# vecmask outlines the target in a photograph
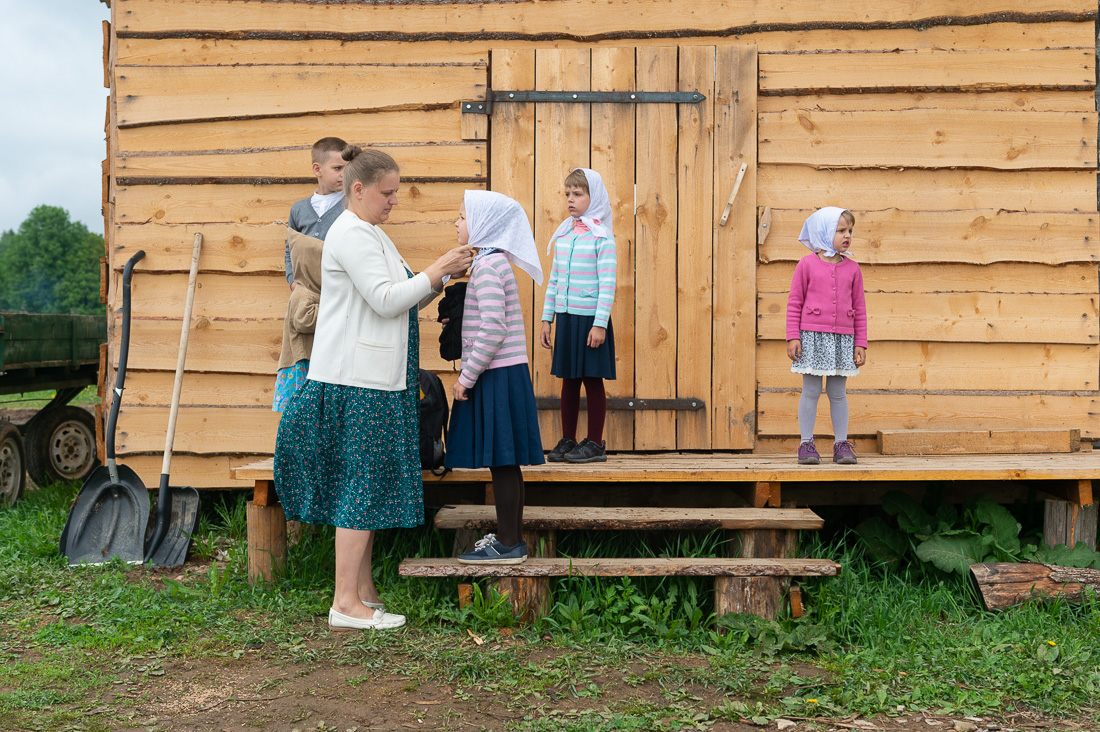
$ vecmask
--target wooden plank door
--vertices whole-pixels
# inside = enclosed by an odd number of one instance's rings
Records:
[[[755,421],[755,269],[756,49],[750,46],[697,46],[493,50],[491,88],[548,91],[701,91],[707,99],[701,104],[505,103],[494,105],[490,137],[490,188],[518,199],[530,215],[547,277],[552,259],[545,254],[546,243],[565,214],[562,183],[572,167],[591,167],[602,174],[611,197],[618,262],[616,299],[612,317],[615,331],[617,379],[607,383],[609,397],[627,399],[688,399],[707,404],[701,410],[609,410],[605,433],[609,450],[750,449],[753,445]],[[562,383],[550,375],[550,354],[537,342],[546,287],[521,286],[536,397],[557,397]],[[558,410],[541,410],[539,419],[545,447],[552,447],[561,435]],[[742,162],[749,166],[726,226],[717,225]],[[586,414],[581,412],[578,434],[585,437]]]

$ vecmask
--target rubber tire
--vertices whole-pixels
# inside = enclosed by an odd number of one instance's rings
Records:
[[[17,426],[5,419],[0,419],[0,505],[11,505],[21,498],[24,492],[26,483],[25,460],[25,454],[22,436]]]
[[[96,451],[96,434],[94,416],[82,408],[70,406],[53,407],[40,413],[31,422],[24,437],[27,457],[27,472],[36,485],[43,486],[56,482],[74,480],[83,481],[99,463]]]

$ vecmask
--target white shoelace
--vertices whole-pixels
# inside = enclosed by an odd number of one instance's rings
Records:
[[[484,548],[492,544],[497,541],[496,534],[490,533],[485,535],[482,539],[475,541],[474,548],[475,550]]]

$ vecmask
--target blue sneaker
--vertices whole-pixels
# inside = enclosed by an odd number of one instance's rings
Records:
[[[494,534],[489,534],[475,543],[474,549],[461,555],[457,559],[459,563],[470,564],[518,565],[524,562],[527,558],[527,546],[524,540],[511,547],[507,547],[497,540]]]

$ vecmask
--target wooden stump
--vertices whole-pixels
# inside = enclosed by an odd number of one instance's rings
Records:
[[[1091,549],[1095,550],[1097,543],[1097,534],[1098,504],[1094,503],[1082,506],[1070,501],[1054,500],[1049,499],[1044,502],[1044,520],[1043,537],[1048,546],[1063,544],[1073,548],[1078,542],[1083,542]]]
[[[548,614],[550,605],[550,579],[546,577],[511,577],[495,579],[494,584],[499,592],[508,596],[517,619],[522,623],[528,623],[535,619],[543,617]]]
[[[556,550],[556,530],[550,530],[546,531],[538,530],[525,530],[523,533],[523,540],[528,544],[528,557],[552,558],[557,557]]]
[[[715,577],[715,611],[717,618],[729,612],[748,613],[774,620],[791,581],[787,577]],[[727,545],[731,556],[738,556],[746,558],[786,558],[794,555],[797,548],[797,532],[784,529],[752,529],[726,532],[730,539]]]
[[[284,511],[281,505],[264,506],[249,501],[246,508],[248,544],[248,576],[250,582],[274,582],[285,570],[287,551],[287,528]]]

